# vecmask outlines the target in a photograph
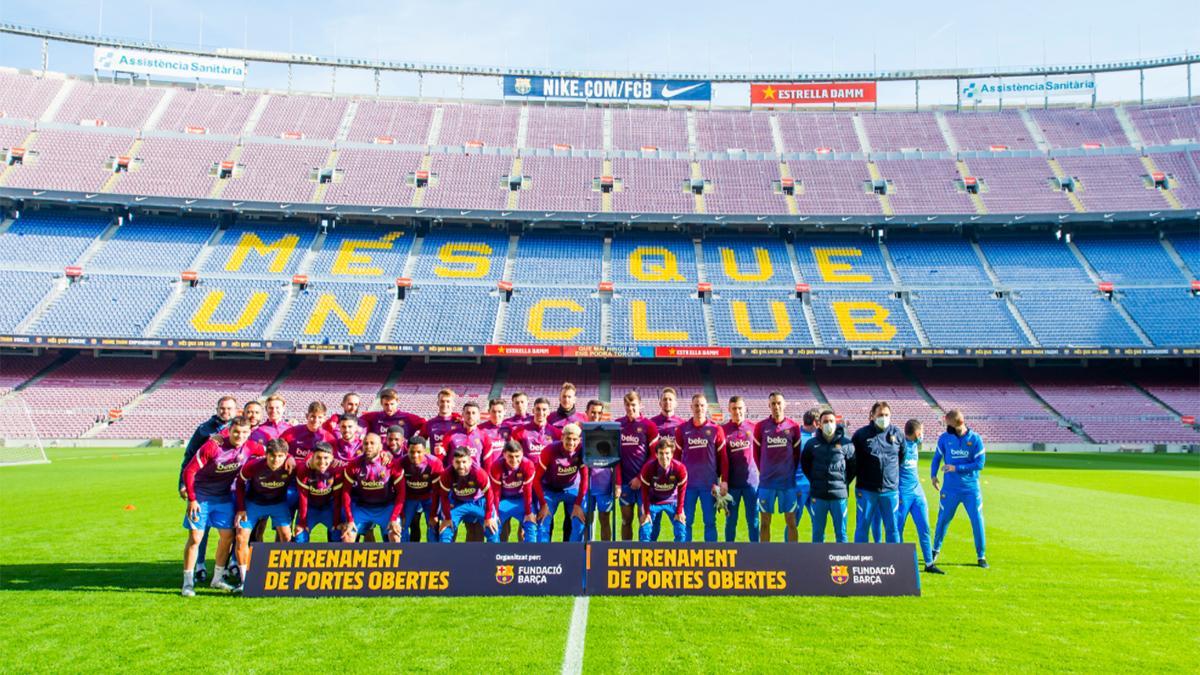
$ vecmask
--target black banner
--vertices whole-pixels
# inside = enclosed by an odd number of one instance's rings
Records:
[[[301,544],[265,542],[252,544],[252,561],[242,592],[249,597],[399,596],[581,595],[584,590],[584,548],[578,545],[562,544],[497,544],[474,543],[436,544],[365,543],[357,544],[318,543]]]
[[[911,544],[682,544],[591,543],[588,552],[587,588],[589,595],[783,595],[884,596],[920,595],[915,546]]]

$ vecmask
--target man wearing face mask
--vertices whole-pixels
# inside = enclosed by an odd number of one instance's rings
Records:
[[[918,464],[919,454],[922,447],[923,425],[919,419],[909,419],[905,426],[905,456],[900,468],[899,483],[899,509],[897,513],[897,525],[902,543],[906,521],[911,514],[917,534],[919,544],[925,564],[924,572],[935,574],[945,574],[935,565],[931,550],[931,544],[927,502],[920,482]]]
[[[832,518],[836,543],[847,543],[846,524],[848,485],[854,479],[855,467],[854,447],[850,440],[845,438],[843,429],[837,426],[835,413],[830,409],[820,412],[818,429],[805,445],[800,458],[801,468],[810,485],[812,539],[813,543],[824,543],[827,515]]]
[[[871,519],[867,519],[866,514],[867,499],[860,484],[855,490],[856,517],[855,522],[855,531],[863,530],[869,532],[871,542],[878,543],[882,540],[882,522],[877,512]],[[874,423],[880,403],[876,402],[871,407],[868,420],[868,428]]]
[[[896,524],[896,513],[898,509],[899,464],[905,459],[903,433],[891,423],[891,412],[889,403],[881,401],[874,405],[875,415],[872,423],[859,429],[852,437],[855,453],[855,463],[858,481],[856,494],[865,505],[862,523],[867,524],[877,517],[882,520],[886,543],[899,543],[899,537]],[[857,527],[854,539],[855,543],[867,543],[869,527]]]
[[[932,545],[932,557],[936,561],[948,526],[960,504],[965,508],[971,523],[978,565],[986,570],[989,566],[985,556],[984,522],[982,512],[983,501],[980,489],[978,476],[985,463],[985,449],[981,437],[967,426],[960,410],[950,410],[944,418],[948,429],[939,438],[931,466],[931,477],[934,488],[940,490],[940,507]],[[945,486],[939,479],[939,468],[944,472]]]

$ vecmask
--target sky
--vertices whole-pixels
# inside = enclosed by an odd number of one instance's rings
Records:
[[[274,0],[189,2],[177,0],[0,0],[0,22],[209,48],[232,47],[338,56],[504,67],[691,72],[808,71],[973,67],[1099,62],[1200,52],[1200,1],[1163,0],[1137,8],[1132,2],[1112,0],[1078,3],[1019,0],[945,3],[861,0],[851,6],[827,2],[680,2],[612,0],[606,2],[441,0],[346,3]],[[291,84],[295,90],[373,94],[372,73],[339,70],[335,79],[328,68],[297,67]],[[426,76],[419,85],[425,97],[500,98],[500,84],[496,78],[465,78],[461,88],[456,76]],[[41,41],[5,35],[0,36],[0,66],[41,68]],[[50,46],[50,70],[91,75],[91,48],[57,43]],[[1146,71],[1146,98],[1172,98],[1186,96],[1185,68]],[[1138,99],[1138,74],[1124,73],[1097,77],[1098,98],[1104,101]],[[247,87],[283,89],[288,86],[287,67],[252,63]],[[380,85],[383,95],[414,96],[419,92],[415,74],[385,74]],[[881,83],[880,105],[913,106],[913,83]],[[921,104],[954,103],[953,81],[923,83]],[[716,88],[716,104],[744,105],[749,95],[747,85],[721,85]],[[1200,96],[1200,66],[1193,66],[1194,92]]]

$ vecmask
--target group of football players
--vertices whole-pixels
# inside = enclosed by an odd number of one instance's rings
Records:
[[[855,542],[899,542],[909,515],[913,519],[927,572],[941,574],[935,563],[948,524],[961,504],[972,523],[978,564],[987,568],[978,475],[984,465],[984,444],[956,410],[948,412],[929,467],[933,485],[941,493],[939,516],[932,536],[918,465],[924,430],[917,419],[895,427],[888,402],[876,402],[865,425],[849,435],[839,416],[827,407],[805,411],[799,422],[787,417],[784,395],[770,393],[768,418],[751,423],[743,397],[730,397],[724,424],[711,420],[705,394],[690,397],[690,418],[676,416],[677,392],[668,386],[659,392],[657,416],[644,417],[638,391],[625,393],[619,424],[619,461],[608,467],[587,466],[582,455],[583,423],[605,419],[605,404],[593,399],[577,411],[575,385],[562,384],[557,402],[515,393],[510,416],[504,399],[489,400],[486,412],[474,400],[457,407],[455,392],[444,388],[437,396],[437,414],[427,419],[399,409],[399,395],[390,388],[379,393],[379,410],[364,412],[359,394],[345,394],[339,412],[331,415],[321,401],[308,404],[303,424],[286,423],[286,403],[279,395],[250,401],[240,409],[232,396],[221,397],[214,415],[199,426],[186,448],[178,486],[186,502],[183,595],[194,596],[194,584],[209,578],[204,564],[209,528],[219,533],[212,587],[237,591],[248,567],[250,541],[261,540],[269,521],[278,541],[306,542],[317,525],[324,525],[326,541],[421,541],[453,543],[461,527],[467,541],[507,542],[512,532],[524,542],[551,542],[557,511],[563,509],[562,541],[612,540],[616,510],[620,513],[620,539],[647,542],[657,540],[664,515],[672,525],[674,542],[691,542],[698,502],[707,542],[717,542],[716,512],[725,511],[724,540],[735,541],[740,513],[744,515],[749,541],[770,541],[772,516],[783,514],[786,541],[798,541],[798,522],[809,513],[814,543],[823,541],[830,520],[836,541],[847,542],[847,500],[853,483],[856,508]]]

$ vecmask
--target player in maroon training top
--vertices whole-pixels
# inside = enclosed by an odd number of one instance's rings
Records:
[[[438,512],[440,508],[440,501],[437,492],[437,483],[444,470],[441,460],[428,452],[427,440],[420,436],[414,436],[408,441],[407,454],[400,461],[396,472],[395,480],[404,482],[404,504],[400,523],[401,541],[420,541],[420,517],[422,513],[426,522],[426,540],[431,543],[438,541]]]
[[[512,438],[521,443],[524,449],[525,456],[536,463],[542,451],[561,436],[560,430],[549,423],[548,419],[549,411],[549,400],[539,397],[535,402],[533,408],[533,419],[528,423],[513,430]]]
[[[392,515],[395,503],[395,486],[392,473],[393,468],[382,450],[382,439],[376,434],[365,435],[363,442],[363,453],[347,464],[343,472],[343,484],[341,496],[342,516],[347,524],[342,536],[344,542],[354,542],[358,534],[364,534],[365,540],[374,542],[374,527],[379,526],[381,533],[380,542],[387,535],[393,519]]]
[[[292,426],[280,436],[288,445],[290,454],[300,463],[305,463],[316,444],[323,442],[333,444],[337,438],[336,434],[325,427],[326,406],[317,400],[308,405],[305,424]]]
[[[231,421],[229,438],[217,436],[204,443],[184,469],[183,480],[188,502],[186,515],[182,526],[189,532],[184,551],[184,579],[182,595],[194,596],[193,576],[200,542],[207,527],[218,528],[220,538],[216,554],[216,567],[210,584],[215,588],[232,591],[234,587],[223,580],[234,541],[234,525],[235,507],[233,495],[233,485],[239,470],[250,457],[262,455],[262,448],[248,439],[252,430],[248,419],[238,416]]]
[[[503,416],[505,408],[503,399],[496,398],[489,401],[487,417],[479,424],[480,428],[493,434],[493,444],[491,454],[494,458],[498,458],[511,435],[512,428],[504,424]]]
[[[360,413],[361,401],[360,395],[354,392],[348,392],[343,397],[341,401],[341,412],[330,416],[325,425],[328,431],[336,435],[337,430],[337,426],[341,416],[347,414],[356,416]]]
[[[335,503],[339,498],[342,485],[342,469],[334,466],[333,450],[330,444],[323,442],[316,444],[306,463],[296,463],[296,482],[298,490],[298,506],[294,539],[298,542],[307,543],[316,525],[324,524],[326,528],[326,541],[341,541],[341,530],[345,528],[341,523],[340,510]]]
[[[641,470],[652,456],[660,435],[657,427],[652,420],[641,415],[641,400],[638,392],[631,390],[624,395],[623,400],[625,415],[617,420],[620,425],[620,462],[617,469],[618,485],[618,495],[621,512],[621,538],[629,542],[633,537],[634,507],[641,504],[641,483],[639,478]]]
[[[503,425],[513,429],[522,426],[532,420],[532,415],[529,409],[529,400],[528,395],[523,392],[516,392],[511,397],[514,413],[513,415],[503,421]]]
[[[705,529],[704,540],[711,543],[717,541],[715,497],[727,495],[728,487],[728,465],[724,432],[722,428],[708,418],[708,404],[706,396],[698,393],[692,396],[691,403],[692,417],[677,427],[675,432],[676,446],[676,457],[685,465],[692,488],[688,493],[683,512],[687,514],[686,541],[692,541],[696,502],[700,502]]]
[[[563,534],[568,541],[583,542],[586,525],[585,509],[589,477],[589,469],[583,462],[581,447],[581,427],[573,423],[563,427],[561,441],[553,443],[545,448],[537,460],[538,479],[535,483],[535,490],[542,505],[539,515],[539,542],[549,543],[552,539],[554,517],[561,504],[566,506],[566,518],[571,521],[571,528]]]
[[[448,434],[453,432],[459,421],[458,416],[454,411],[456,396],[454,392],[448,388],[439,391],[437,399],[438,414],[426,420],[421,431],[421,435],[429,440],[431,452],[444,458],[444,439]]]
[[[755,428],[755,458],[760,474],[758,494],[760,517],[760,541],[768,543],[771,539],[770,527],[773,513],[780,512],[784,514],[786,522],[786,541],[797,541],[796,492],[795,472],[799,462],[801,431],[800,426],[793,420],[785,416],[786,401],[781,392],[772,392],[768,399],[771,415],[757,424]]]
[[[349,414],[343,414],[338,421],[338,437],[333,444],[335,461],[339,466],[344,466],[357,457],[362,453],[362,438],[360,432],[359,420],[357,416]]]
[[[256,431],[260,431],[266,440],[277,438],[292,425],[286,419],[286,406],[284,398],[276,393],[265,399],[264,403],[266,414],[265,418]]]
[[[675,445],[673,438],[661,437],[653,458],[644,466],[640,475],[642,503],[641,522],[639,534],[642,542],[653,541],[661,517],[666,514],[671,520],[675,542],[685,542],[687,520],[682,507],[686,498],[688,478],[686,466],[674,459]]]
[[[587,421],[584,413],[576,411],[576,403],[577,393],[575,385],[570,382],[564,382],[560,387],[559,407],[548,415],[548,420],[550,424],[560,429],[570,423],[580,423]]]
[[[399,409],[399,394],[393,389],[389,388],[381,391],[379,395],[381,410],[363,413],[359,417],[359,423],[363,433],[375,433],[383,437],[392,426],[400,425],[403,429],[403,437],[406,439],[419,432],[425,423],[424,419],[417,415]]]
[[[759,541],[760,530],[757,497],[759,474],[754,454],[754,424],[746,419],[746,404],[741,396],[732,396],[728,403],[729,421],[721,426],[725,434],[729,469],[728,478],[728,492],[731,498],[726,515],[725,533],[727,542],[735,541],[739,510],[744,507],[749,541],[755,542]]]
[[[650,419],[655,424],[660,436],[674,438],[675,429],[684,422],[684,419],[675,414],[677,403],[677,391],[673,388],[667,387],[662,389],[659,401],[660,413]]]
[[[490,489],[490,479],[485,471],[473,461],[469,448],[457,448],[453,451],[451,466],[445,470],[439,480],[439,492],[442,498],[440,539],[441,543],[453,543],[459,524],[468,524],[466,541],[482,541],[484,521],[494,516],[495,504]]]
[[[490,542],[497,543],[501,541],[502,530],[509,520],[516,520],[521,526],[525,542],[537,542],[537,515],[533,506],[533,487],[537,474],[537,469],[533,462],[523,456],[521,443],[509,440],[501,456],[489,466],[488,472],[497,507],[491,518],[485,524],[485,538]]]
[[[494,458],[493,448],[497,446],[499,435],[480,427],[480,412],[478,404],[473,401],[469,401],[463,406],[460,420],[443,436],[442,444],[443,450],[442,455],[447,456],[457,447],[468,447],[472,452],[473,458],[479,466],[486,468]]]
[[[243,580],[248,569],[250,535],[255,526],[261,521],[270,520],[270,525],[276,530],[276,541],[288,542],[292,540],[291,522],[291,512],[287,504],[286,494],[295,474],[295,461],[289,456],[287,443],[279,439],[273,439],[267,442],[265,456],[251,458],[241,467],[235,483],[236,505],[236,525],[237,557]]]

